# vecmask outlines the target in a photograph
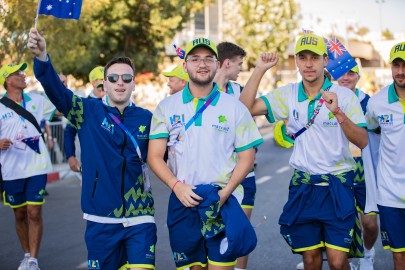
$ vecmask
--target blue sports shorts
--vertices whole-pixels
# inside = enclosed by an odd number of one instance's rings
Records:
[[[333,201],[329,191],[329,186],[324,186],[310,185],[306,188],[312,189],[306,194],[308,194],[301,211],[296,220],[291,226],[283,225],[280,226],[280,232],[294,253],[301,253],[305,251],[325,247],[336,249],[346,252],[349,252],[352,240],[352,236],[355,223],[356,213],[355,211],[343,220],[338,218],[335,213]],[[290,186],[290,192],[289,197],[293,196],[300,186]],[[345,187],[348,192],[352,192],[349,187]],[[355,207],[353,204],[353,211]]]
[[[382,244],[385,249],[391,249],[392,252],[405,252],[405,208],[400,208],[386,207],[384,206],[378,205],[379,212],[380,218],[380,229]]]
[[[33,205],[41,205],[45,203],[44,194],[45,196],[45,188],[47,181],[47,174],[43,174],[21,179],[11,180],[3,182],[3,186],[4,194],[3,192],[4,200],[4,205],[8,205],[12,208],[16,208],[24,206],[28,204]]]
[[[123,224],[106,224],[87,221],[87,225],[85,235],[85,240],[88,252],[88,270],[95,270],[131,268],[144,268],[155,269],[155,247],[157,240],[156,230],[156,223],[144,223],[124,228]]]
[[[243,180],[241,184],[243,188],[244,192],[244,194],[241,205],[242,208],[253,208],[254,206],[255,199],[256,193],[256,179],[254,175],[253,176],[247,177]]]

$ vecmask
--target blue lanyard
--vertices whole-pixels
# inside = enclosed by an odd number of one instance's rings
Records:
[[[196,113],[187,123],[183,132],[179,132],[181,133],[177,136],[176,140],[179,141],[187,130],[196,120],[204,111],[213,101],[218,95],[219,94],[219,90],[216,90],[210,97]]]
[[[117,117],[111,113],[109,113],[110,116],[119,126],[130,138],[134,145],[139,158],[140,159],[142,164],[144,163],[142,159],[141,151],[140,150],[139,146],[136,141],[132,134],[130,132],[118,118],[119,117]]]

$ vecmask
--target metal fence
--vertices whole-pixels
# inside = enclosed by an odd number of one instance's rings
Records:
[[[57,122],[51,122],[47,123],[50,127],[51,130],[51,134],[53,138],[53,146],[50,150],[50,155],[52,163],[53,164],[60,164],[66,162],[66,159],[64,147],[64,129],[66,125],[63,121],[59,121]]]

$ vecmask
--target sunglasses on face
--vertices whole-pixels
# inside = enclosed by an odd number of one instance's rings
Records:
[[[122,80],[125,83],[129,83],[133,81],[134,76],[130,74],[124,74],[120,75],[116,74],[110,74],[106,76],[107,80],[112,83],[116,83],[119,79],[120,76]]]

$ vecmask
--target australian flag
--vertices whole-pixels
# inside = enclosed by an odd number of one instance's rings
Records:
[[[40,141],[41,136],[37,136],[33,137],[30,137],[22,139],[22,143],[23,142],[29,147],[37,153],[40,154],[39,143],[39,139]]]
[[[355,66],[357,65],[354,58],[350,54],[343,45],[335,36],[330,39],[324,39],[327,46],[328,55],[329,57],[329,61],[326,68],[334,79],[337,80],[342,76],[349,71]]]
[[[173,45],[176,50],[176,53],[179,57],[180,59],[184,59],[185,55],[185,51],[179,47],[177,49],[177,47],[174,43]]]
[[[48,15],[47,16],[51,15],[58,18],[65,19],[74,19],[78,20],[80,16],[82,4],[82,0],[39,0],[40,4],[38,14]]]

